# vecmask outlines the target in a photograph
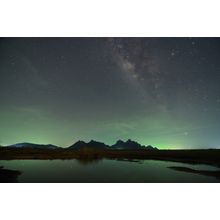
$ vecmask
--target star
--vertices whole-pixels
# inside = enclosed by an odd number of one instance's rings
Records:
[[[175,52],[173,52],[175,51],[171,52],[171,56],[175,56]]]
[[[133,74],[132,77],[134,78],[138,78],[138,74]]]

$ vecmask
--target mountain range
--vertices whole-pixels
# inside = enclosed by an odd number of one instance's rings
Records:
[[[91,141],[87,143],[83,141],[78,141],[69,147],[67,148],[72,149],[78,150],[85,147],[100,149],[107,149],[109,146],[101,142],[96,141],[92,140]]]
[[[46,144],[39,144],[29,143],[23,142],[25,143],[19,143],[7,146],[7,147],[20,148],[31,148],[46,149],[56,149],[60,147],[50,144],[44,145]]]
[[[141,150],[139,149],[146,150],[159,150],[155,147],[153,147],[150,145],[146,146],[142,145],[137,142],[130,139],[129,139],[126,141],[118,140],[116,143],[111,146],[105,144],[105,143],[92,140],[91,141],[87,143],[83,141],[80,140],[75,143],[66,149],[79,150],[83,148],[103,149],[122,150]],[[23,142],[25,143],[19,143],[7,146],[7,147],[20,148],[28,148],[47,149],[57,149],[61,147],[49,144],[45,145],[46,144],[39,144],[29,143]]]
[[[133,140],[129,139],[125,142],[121,140],[118,140],[114,145],[110,146],[115,149],[131,149],[129,150],[136,149],[144,149],[155,150],[158,148],[154,147],[153,147],[150,145],[147,146],[141,145],[137,142],[135,141],[131,141]]]
[[[91,141],[87,143],[83,141],[78,141],[69,147],[69,149],[79,150],[80,149],[86,147],[100,149],[107,149],[124,150],[137,150],[142,149],[153,150],[157,150],[157,148],[150,145],[147,146],[141,145],[137,142],[130,139],[129,139],[125,142],[121,140],[118,140],[116,143],[111,146],[104,144],[106,143],[100,142],[99,142],[92,140]]]

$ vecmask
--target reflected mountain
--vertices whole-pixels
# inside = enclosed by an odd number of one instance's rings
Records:
[[[84,158],[78,159],[80,158],[76,159],[77,162],[82,165],[87,165],[96,164],[102,161],[102,158],[90,158],[84,159],[86,158],[82,159]]]

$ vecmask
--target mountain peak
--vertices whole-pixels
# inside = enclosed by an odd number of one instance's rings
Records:
[[[125,142],[119,139],[116,143],[117,144],[124,144]]]
[[[104,149],[108,147],[108,145],[106,145],[102,142],[94,141],[96,140],[91,140],[91,141],[87,143],[83,141],[78,141],[69,147],[71,149],[79,150],[79,149],[87,147],[92,148],[100,149]]]

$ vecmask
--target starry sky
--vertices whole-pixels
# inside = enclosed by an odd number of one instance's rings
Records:
[[[150,144],[161,149],[198,148],[220,148],[220,140],[220,38],[0,38],[0,145],[7,145],[22,142],[29,142],[47,144],[49,143],[64,147],[69,146],[78,140],[90,141],[92,139],[104,142],[111,145],[119,139],[125,140],[132,139],[146,145]]]

